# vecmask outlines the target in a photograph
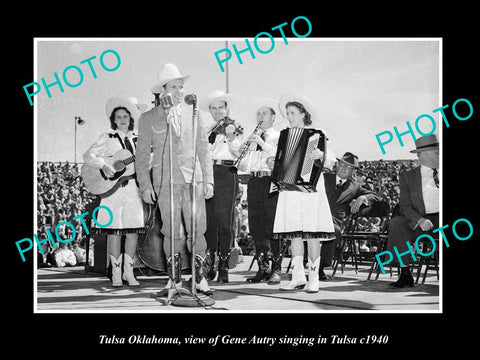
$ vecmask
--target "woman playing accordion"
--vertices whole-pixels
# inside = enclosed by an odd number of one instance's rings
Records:
[[[279,190],[279,194],[273,231],[275,239],[286,238],[291,240],[292,266],[292,277],[290,283],[280,288],[282,290],[291,291],[296,289],[305,288],[307,292],[313,293],[319,291],[319,269],[321,242],[334,239],[334,228],[321,170],[322,166],[332,166],[335,162],[335,156],[327,151],[323,152],[317,145],[321,132],[311,127],[313,121],[318,120],[313,106],[309,99],[303,96],[287,93],[280,98],[280,110],[285,111],[290,127],[281,131],[272,177]],[[304,241],[307,241],[309,275],[308,284],[306,279],[303,262],[304,256]],[[307,178],[303,177],[305,165],[310,165]],[[318,161],[324,158],[324,163]],[[317,142],[312,141],[316,136]]]

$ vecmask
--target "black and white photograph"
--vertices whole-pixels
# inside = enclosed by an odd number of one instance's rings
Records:
[[[37,78],[42,80],[28,88],[36,105],[37,148],[37,235],[40,243],[36,260],[36,311],[55,312],[204,311],[293,312],[344,311],[441,311],[441,243],[432,231],[439,228],[442,183],[441,159],[441,113],[433,111],[441,107],[441,38],[367,39],[270,38],[244,39],[36,39]],[[214,53],[234,54],[223,63]],[[411,243],[412,253],[407,253],[406,239]],[[196,60],[184,56],[188,50]],[[268,55],[257,52],[270,48]]]
[[[63,348],[71,340],[103,353],[120,354],[127,350],[157,353],[188,350],[203,355],[216,352],[337,354],[345,350],[379,355],[402,349],[429,353],[426,343],[439,347],[464,341],[470,346],[473,335],[459,324],[475,313],[474,300],[477,214],[469,208],[475,201],[475,133],[478,99],[472,88],[475,76],[471,23],[451,31],[438,22],[428,28],[420,13],[407,20],[381,18],[355,31],[326,25],[324,14],[301,10],[260,13],[213,24],[214,12],[190,21],[165,9],[158,16],[158,26],[139,28],[142,18],[123,13],[130,26],[116,30],[121,19],[110,13],[107,28],[54,31],[41,27],[15,40],[23,55],[11,66],[16,114],[8,116],[6,133],[18,136],[17,155],[9,172],[17,179],[7,187],[15,206],[6,223],[8,256],[16,270],[6,281],[14,285],[14,310],[31,334],[55,328],[55,343]],[[48,340],[35,335],[32,345]]]

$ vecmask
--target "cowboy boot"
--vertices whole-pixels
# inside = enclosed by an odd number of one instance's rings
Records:
[[[133,261],[131,257],[125,253],[124,256],[123,268],[123,272],[122,279],[126,281],[127,281],[128,285],[131,286],[137,286],[140,284],[139,283],[135,277],[133,271],[134,266]]]
[[[292,277],[290,283],[283,287],[280,287],[280,290],[287,291],[291,291],[303,288],[307,282],[304,269],[303,260],[303,255],[298,255],[292,258]]]
[[[217,283],[227,283],[229,282],[228,273],[228,268],[229,270],[228,264],[230,252],[225,256],[219,254],[218,271]]]
[[[117,260],[113,255],[110,255],[111,264],[112,268],[112,276],[111,280],[113,288],[114,287],[120,287],[123,285],[121,272],[122,270],[122,256],[120,255]]]
[[[307,293],[315,293],[319,291],[319,269],[320,257],[316,257],[318,258],[316,260],[312,262],[310,258],[308,259],[309,273],[308,282],[305,288]]]
[[[281,254],[274,256],[272,260],[272,264],[271,275],[268,281],[269,286],[270,285],[275,285],[280,283],[281,279],[281,270],[283,258],[283,253],[279,253]]]
[[[284,255],[285,245],[284,241],[280,239],[276,241],[271,241],[270,244],[272,251],[273,255],[272,260],[271,274],[267,284],[272,285],[280,284],[281,278],[281,271],[282,263]]]
[[[269,268],[268,251],[268,247],[264,247],[259,253],[257,256],[258,270],[255,276],[247,278],[246,282],[253,283],[257,283],[269,277],[270,275],[268,272]]]
[[[216,276],[215,263],[215,251],[212,249],[207,249],[206,251],[206,255],[204,261],[205,269],[205,273],[204,273],[207,280],[214,280]]]
[[[196,290],[201,293],[205,295],[209,296],[213,294],[213,292],[209,287],[208,283],[204,275],[206,272],[206,268],[205,259],[204,259],[199,255],[195,255],[195,274]]]
[[[395,282],[390,284],[389,286],[391,287],[398,288],[409,287],[413,287],[414,285],[414,280],[409,267],[405,267],[401,267],[401,273],[399,279]]]
[[[169,278],[166,285],[157,293],[154,294],[153,297],[160,297],[167,296],[170,288],[171,289],[175,288],[178,289],[182,287],[181,268],[180,262],[180,258],[179,254],[174,255],[173,265],[171,256],[167,261],[167,270]]]

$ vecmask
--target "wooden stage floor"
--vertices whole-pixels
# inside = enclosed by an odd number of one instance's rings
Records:
[[[320,292],[311,295],[304,291],[290,292],[281,291],[278,286],[269,285],[265,282],[254,284],[247,283],[245,279],[256,272],[256,263],[250,271],[247,271],[252,260],[252,256],[243,256],[236,268],[230,270],[230,283],[219,285],[214,281],[209,284],[215,291],[211,297],[216,301],[211,307],[182,307],[164,303],[150,295],[159,291],[167,282],[167,276],[139,276],[140,286],[115,288],[110,286],[110,281],[104,276],[94,273],[85,273],[84,267],[52,268],[37,269],[36,294],[34,305],[37,313],[83,312],[87,313],[182,312],[245,312],[249,313],[315,312],[441,312],[440,283],[435,272],[430,270],[424,284],[417,284],[412,288],[394,290],[388,287],[389,283],[396,280],[396,274],[380,274],[378,280],[367,280],[369,266],[360,266],[357,274],[351,265],[346,265],[344,273],[338,269],[334,278],[329,277],[333,270],[327,269],[329,280],[321,283]],[[285,258],[283,264],[282,285],[288,283],[290,277],[285,272],[289,259]],[[184,274],[183,279],[190,278]]]

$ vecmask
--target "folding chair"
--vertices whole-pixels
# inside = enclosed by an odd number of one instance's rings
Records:
[[[436,270],[437,280],[439,280],[439,242],[438,238],[434,239],[435,241],[435,250],[432,251],[433,243],[429,240],[422,238],[418,243],[418,245],[421,249],[422,254],[431,254],[427,256],[424,256],[417,253],[417,261],[413,263],[413,267],[417,267],[416,281],[415,282],[417,285],[422,271],[423,266],[425,265],[425,270],[423,274],[422,280],[422,284],[424,284],[429,269]]]
[[[387,201],[379,201],[368,207],[363,206],[360,211],[355,214],[350,213],[344,222],[341,233],[341,245],[336,259],[334,259],[332,277],[334,277],[340,262],[342,274],[349,259],[357,274],[359,264],[371,263],[369,279],[376,262],[375,254],[379,253],[379,250],[385,248],[386,232],[388,226],[390,207]],[[369,219],[376,217],[383,219],[383,224],[380,230],[376,232],[368,231],[359,231],[356,222],[362,217]],[[360,241],[364,240],[377,247],[377,250],[372,252],[364,252],[360,251]]]

